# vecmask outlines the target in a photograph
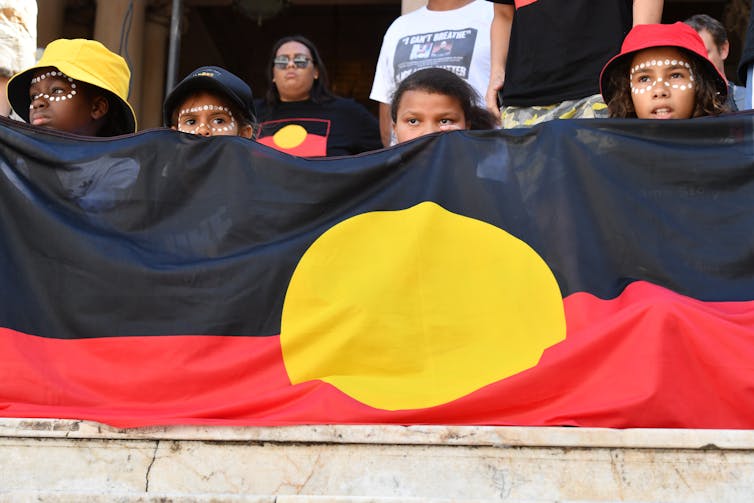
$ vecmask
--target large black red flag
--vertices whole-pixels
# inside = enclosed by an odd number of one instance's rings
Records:
[[[683,121],[598,120],[556,121],[522,131],[448,132],[369,154],[339,159],[302,159],[237,137],[202,138],[162,129],[117,139],[88,141],[3,122],[0,134],[0,416],[85,418],[122,426],[179,423],[257,425],[317,423],[418,423],[634,427],[754,428],[754,149],[752,116]]]

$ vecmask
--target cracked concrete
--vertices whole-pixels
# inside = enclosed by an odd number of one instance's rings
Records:
[[[147,493],[149,492],[150,474],[153,466],[156,460],[158,452],[160,446],[160,442],[161,441],[157,440],[154,446],[154,450],[152,454],[152,457],[146,470],[145,477],[145,487],[144,492]]]
[[[595,432],[602,443],[617,444],[622,436],[634,439],[621,447],[588,446],[591,433],[575,429],[500,429],[451,427],[451,431],[420,428],[416,436],[411,429],[329,426],[311,428],[237,429],[235,441],[226,429],[217,429],[217,438],[211,438],[212,428],[195,428],[197,440],[190,439],[190,427],[175,428],[182,440],[170,438],[170,427],[137,432],[129,439],[126,430],[99,429],[89,422],[26,421],[16,435],[0,434],[0,501],[203,501],[248,501],[295,503],[369,501],[572,501],[746,501],[754,491],[754,449],[743,443],[736,449],[729,432],[689,432],[688,447],[647,446],[650,442],[635,432]],[[500,439],[531,439],[539,435],[534,443],[502,448]],[[675,440],[660,439],[659,444],[679,444],[682,433],[675,432]],[[704,449],[709,443],[730,445],[725,449]],[[564,448],[545,444],[549,434],[553,444],[570,445]],[[257,441],[262,436],[274,437],[275,441]],[[414,443],[400,443],[407,435]],[[101,499],[80,498],[84,493]],[[308,442],[301,442],[304,434],[310,435]]]

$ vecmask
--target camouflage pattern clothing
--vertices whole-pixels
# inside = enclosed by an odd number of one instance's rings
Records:
[[[600,93],[577,100],[564,101],[555,105],[523,107],[510,106],[501,108],[501,117],[502,127],[506,129],[522,127],[528,127],[551,120],[560,119],[585,118],[608,118],[608,111]]]

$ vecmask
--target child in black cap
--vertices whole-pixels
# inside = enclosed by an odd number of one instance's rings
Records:
[[[249,86],[234,74],[222,68],[213,66],[204,66],[193,71],[170,92],[163,105],[163,120],[165,125],[179,131],[204,136],[239,136],[251,139],[254,131],[255,115],[252,92]]]

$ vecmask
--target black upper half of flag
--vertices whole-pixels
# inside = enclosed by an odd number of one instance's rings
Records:
[[[679,121],[606,120],[562,120],[522,130],[441,133],[383,150],[351,157],[316,159],[296,158],[238,137],[203,138],[167,130],[153,130],[115,139],[82,139],[4,121],[0,125],[0,326],[43,337],[66,338],[179,334],[278,335],[282,306],[288,282],[301,256],[316,239],[339,222],[363,212],[404,209],[431,200],[450,211],[490,223],[525,241],[542,256],[554,273],[564,297],[581,290],[603,298],[614,298],[632,281],[645,280],[701,300],[754,300],[754,116],[742,114],[720,118]]]

